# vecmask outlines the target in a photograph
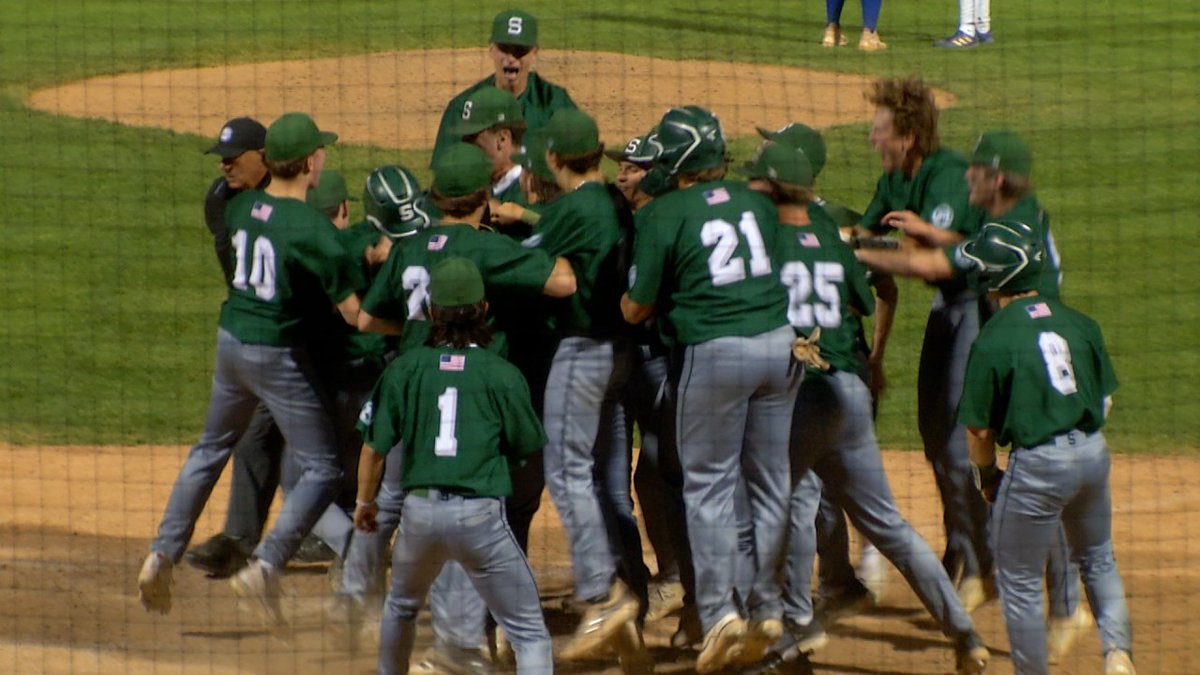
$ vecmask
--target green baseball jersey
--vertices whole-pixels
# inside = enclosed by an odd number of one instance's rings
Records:
[[[1048,256],[1036,289],[1042,297],[1059,300],[1062,275],[1060,260],[1050,228],[1048,213],[1040,207],[1034,195],[1030,193],[1023,198],[1008,212],[998,217],[986,216],[986,222],[1012,220],[1028,225],[1041,236]],[[956,245],[944,249],[944,253],[956,275],[967,275],[975,269],[975,265],[963,252],[963,248],[969,239]]]
[[[230,202],[226,212],[226,223],[233,243],[234,271],[227,299],[222,307],[219,325],[243,343],[282,346],[297,344],[303,339],[305,317],[314,312],[334,312],[332,307],[352,295],[360,275],[356,262],[340,243],[328,217],[300,200],[274,197],[263,192],[252,190],[241,193]]]
[[[334,345],[340,358],[345,361],[360,359],[382,359],[389,348],[389,337],[377,334],[361,332],[347,325],[339,316],[330,331],[330,336],[336,336]],[[367,249],[376,245],[384,234],[369,222],[364,220],[337,231],[337,238],[347,251],[357,262],[360,274],[355,289],[361,295],[365,295],[375,274],[366,264],[365,253]]]
[[[837,370],[859,373],[864,365],[859,340],[862,328],[861,317],[874,313],[875,302],[868,283],[866,272],[830,222],[826,225],[795,226],[783,225],[774,258],[780,269],[780,278],[788,293],[787,321],[802,335],[808,336],[816,326],[822,328],[819,344],[821,355]]]
[[[722,337],[745,337],[760,334],[786,325],[787,294],[771,256],[781,232],[775,207],[766,197],[751,191],[743,182],[715,181],[695,185],[661,196],[637,212],[633,266],[630,272],[630,299],[641,305],[658,305],[660,317],[665,317],[664,335],[686,346]]]
[[[576,277],[576,292],[570,297],[557,303],[555,318],[557,329],[566,335],[610,336],[625,325],[620,317],[619,302],[623,281],[618,274],[619,247],[622,236],[615,207],[606,187],[598,182],[586,182],[547,205],[533,234],[523,242],[523,246],[544,251],[551,256],[563,257],[569,261]]]
[[[518,370],[501,357],[483,349],[420,346],[403,354],[388,366],[362,410],[357,426],[366,444],[382,456],[403,441],[401,485],[406,491],[418,488],[440,488],[481,497],[504,497],[513,493],[509,465],[541,449],[548,440],[533,408],[527,383]]]
[[[541,251],[526,249],[513,239],[495,233],[477,230],[467,224],[452,224],[424,230],[395,244],[363,300],[363,310],[377,318],[405,322],[398,349],[403,352],[423,345],[428,334],[428,290],[430,271],[437,262],[449,256],[460,256],[471,260],[480,270],[488,297],[510,294],[540,295],[553,270],[554,260]],[[503,341],[493,342],[496,349],[502,349]]]
[[[543,79],[535,72],[530,72],[526,88],[517,98],[521,106],[523,118],[528,132],[543,127],[548,123],[554,112],[559,110],[577,108],[565,89]],[[491,75],[473,85],[459,94],[449,102],[441,119],[431,161],[431,166],[435,165],[445,151],[456,143],[461,142],[461,136],[452,131],[455,124],[462,118],[464,104],[471,95],[480,88],[486,86],[495,86],[495,75]]]
[[[970,352],[958,415],[959,422],[967,427],[993,429],[1001,445],[1012,443],[1016,447],[1030,448],[1046,442],[1054,436],[1076,429],[1089,433],[1099,430],[1104,424],[1104,400],[1116,390],[1117,380],[1099,328],[1093,320],[1053,299],[1035,296],[1015,300],[995,314],[983,327]]]
[[[971,208],[968,202],[969,188],[964,177],[969,164],[961,155],[941,148],[925,158],[916,174],[910,178],[901,170],[884,173],[878,181],[875,193],[860,222],[861,226],[877,233],[890,229],[881,223],[883,216],[892,211],[912,211],[936,227],[970,235],[979,227],[977,210]]]

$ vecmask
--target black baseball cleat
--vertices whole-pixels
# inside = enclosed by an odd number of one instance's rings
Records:
[[[190,549],[185,555],[185,561],[191,566],[204,572],[209,576],[215,578],[227,578],[233,575],[248,563],[249,555],[244,552],[238,540],[229,537],[223,534],[218,534],[201,544]]]

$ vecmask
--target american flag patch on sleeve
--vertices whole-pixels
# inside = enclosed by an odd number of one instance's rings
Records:
[[[816,235],[808,232],[798,234],[798,241],[800,245],[806,248],[820,248],[820,242]]]
[[[1051,310],[1045,302],[1041,302],[1027,306],[1026,309],[1028,316],[1032,319],[1038,319],[1051,316]]]
[[[465,355],[445,354],[439,356],[439,370],[444,371],[455,371],[460,372],[464,370],[465,366]]]
[[[264,222],[268,221],[273,211],[273,206],[269,204],[260,202],[256,202],[253,207],[250,214],[252,218]]]
[[[437,251],[442,250],[445,245],[448,241],[448,236],[444,234],[437,234],[430,237],[427,244],[427,250],[432,251]]]
[[[705,200],[708,205],[717,205],[730,201],[730,196],[726,188],[721,187],[706,191],[703,194]]]

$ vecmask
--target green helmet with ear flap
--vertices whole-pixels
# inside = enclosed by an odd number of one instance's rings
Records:
[[[960,252],[975,265],[975,269],[971,274],[973,280],[980,290],[992,291],[1013,294],[1035,289],[1047,260],[1047,254],[1042,240],[1029,225],[1018,221],[1004,220],[985,223],[975,236],[960,245]]]
[[[670,109],[661,120],[656,139],[661,151],[655,159],[655,165],[662,168],[669,175],[696,172],[721,166],[726,157],[726,144],[719,121],[713,113],[697,105]]]
[[[374,226],[389,237],[398,238],[410,236],[429,226],[431,221],[425,195],[415,176],[406,169],[393,165],[386,165],[373,170],[367,178],[363,194],[363,202],[367,220]]]

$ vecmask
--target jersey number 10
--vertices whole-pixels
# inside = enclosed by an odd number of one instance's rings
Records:
[[[248,236],[246,230],[238,230],[231,239],[235,247],[236,257],[235,269],[232,281],[233,288],[244,290],[252,286],[256,296],[264,300],[272,300],[276,293],[275,254],[272,243],[265,237],[257,237],[250,248],[251,260],[247,271]]]

